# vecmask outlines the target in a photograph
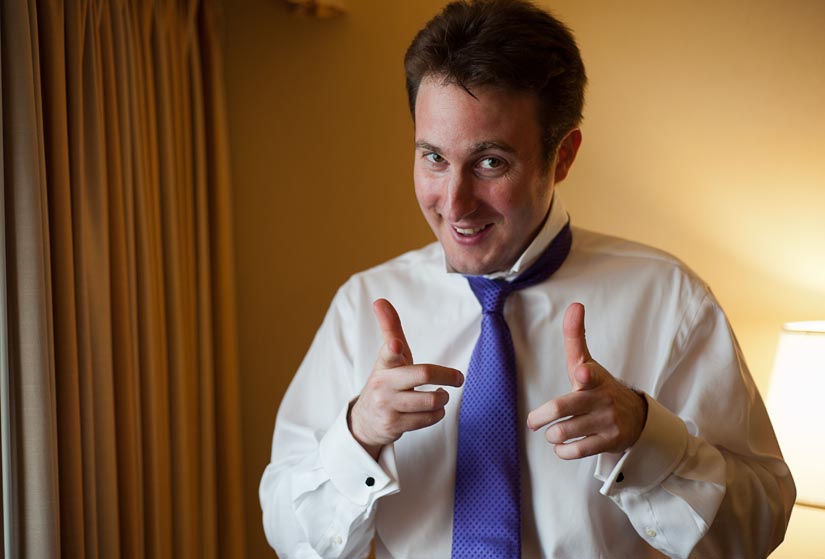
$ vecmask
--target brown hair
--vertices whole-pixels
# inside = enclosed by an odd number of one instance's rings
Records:
[[[582,118],[586,74],[579,50],[571,31],[561,22],[548,13],[523,0],[458,0],[450,3],[421,29],[412,42],[405,55],[406,85],[410,110],[414,119],[417,93],[422,79],[429,76],[442,79],[444,83],[458,85],[472,95],[471,88],[488,86],[515,91],[534,91],[539,101],[539,127],[543,131],[542,146],[545,162],[549,165],[559,143],[570,130],[578,126]]]

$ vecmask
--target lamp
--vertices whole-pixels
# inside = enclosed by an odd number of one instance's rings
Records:
[[[785,459],[793,475],[797,489],[797,504],[816,508],[825,509],[825,410],[825,321],[785,323],[781,333],[768,395],[768,410]]]

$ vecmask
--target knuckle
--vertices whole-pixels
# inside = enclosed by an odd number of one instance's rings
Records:
[[[390,414],[382,414],[376,421],[377,426],[380,432],[389,434],[393,434],[394,430],[394,423],[389,415]]]
[[[369,377],[367,382],[367,386],[371,391],[375,391],[377,392],[381,390],[385,383],[383,376],[378,374],[374,374]]]
[[[393,406],[393,410],[396,414],[396,418],[402,414],[411,413],[409,412],[415,411],[415,402],[411,402],[408,400],[402,398],[395,402]]]
[[[613,427],[617,426],[620,422],[621,416],[620,412],[618,408],[613,406],[603,408],[603,419],[608,426]]]
[[[572,459],[579,459],[584,457],[585,453],[583,448],[581,445],[573,444],[569,446],[569,452],[568,456]]]
[[[385,393],[378,390],[373,396],[372,400],[376,408],[383,411],[390,409],[391,401],[390,397]]]
[[[416,368],[412,374],[412,381],[418,386],[429,384],[429,380],[431,376],[430,367],[426,365],[423,365]]]
[[[615,410],[617,406],[617,400],[615,394],[608,392],[604,392],[604,405],[610,409]]]

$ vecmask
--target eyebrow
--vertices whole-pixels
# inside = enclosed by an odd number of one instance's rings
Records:
[[[515,153],[515,149],[507,143],[498,141],[487,141],[475,145],[472,153],[479,153],[486,150],[491,149],[495,149],[509,153]]]
[[[427,142],[420,141],[415,142],[415,148],[430,151],[435,153],[439,153],[442,151],[438,147],[431,144]]]
[[[476,144],[471,151],[471,154],[476,154],[491,149],[495,149],[509,153],[515,153],[515,149],[507,143],[498,141],[484,141]],[[442,149],[425,141],[418,141],[414,143],[416,148],[434,152],[435,153],[442,153]]]

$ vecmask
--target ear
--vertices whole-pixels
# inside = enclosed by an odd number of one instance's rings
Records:
[[[555,170],[554,171],[554,182],[557,183],[565,179],[575,159],[582,140],[582,135],[579,128],[574,128],[562,139],[557,150]]]

